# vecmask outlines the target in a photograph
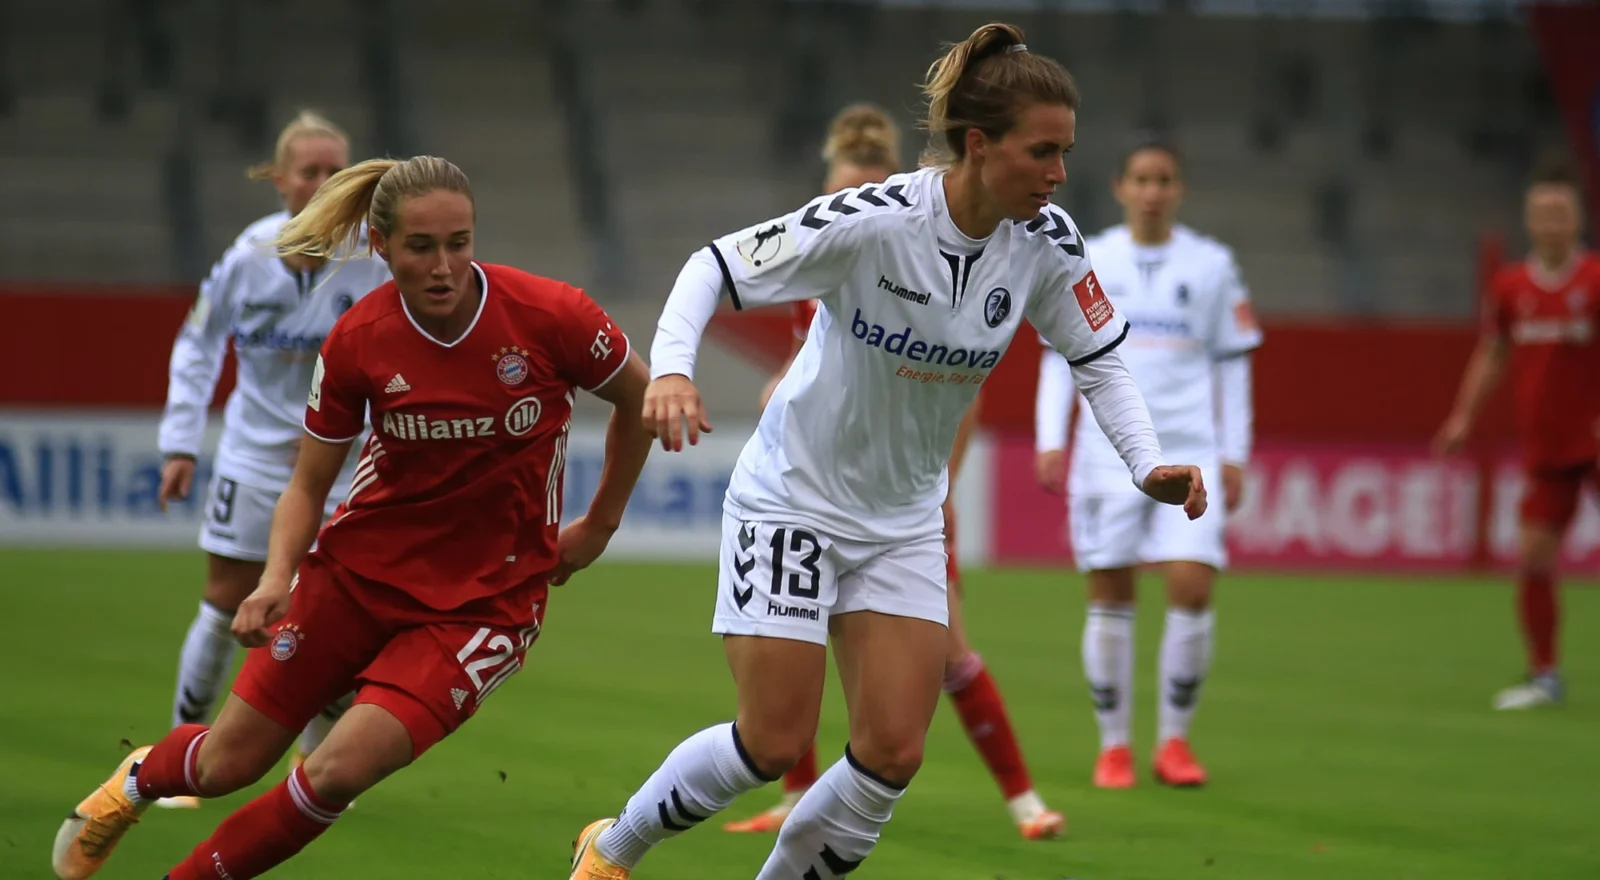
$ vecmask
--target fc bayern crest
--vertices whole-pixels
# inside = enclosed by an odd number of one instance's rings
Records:
[[[527,359],[528,351],[515,346],[501,348],[496,355],[496,369],[497,377],[505,384],[509,386],[515,386],[520,384],[528,378],[530,370]]]
[[[986,296],[984,304],[984,316],[987,323],[991,328],[997,327],[1006,320],[1012,309],[1012,298],[1008,290],[1004,288],[995,288]]]
[[[282,628],[273,638],[270,644],[270,655],[276,660],[285,661],[291,658],[297,651],[301,636],[298,626],[294,624],[289,624]]]

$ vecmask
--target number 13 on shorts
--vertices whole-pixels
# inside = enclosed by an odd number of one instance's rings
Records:
[[[719,634],[768,636],[826,643],[829,614],[837,599],[837,575],[828,539],[805,527],[743,521],[725,515],[720,553],[718,594],[713,630]]]

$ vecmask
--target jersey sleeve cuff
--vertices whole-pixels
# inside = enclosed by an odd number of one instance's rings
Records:
[[[316,439],[325,443],[335,444],[351,442],[360,437],[362,432],[358,432],[355,434],[341,439],[326,437],[314,430],[308,424],[303,424],[303,428],[306,433]]]
[[[1260,346],[1260,342],[1243,348],[1219,352],[1212,356],[1213,361],[1218,362],[1230,360],[1250,355],[1254,353]]]
[[[1113,340],[1099,349],[1085,356],[1067,360],[1070,366],[1077,367],[1090,363],[1115,349],[1125,340],[1132,326],[1125,320],[1121,333]]]
[[[712,242],[707,246],[714,258],[722,275],[724,285],[728,292],[734,308],[742,311],[743,305],[738,295],[736,286],[727,263],[716,244]]]
[[[629,362],[631,354],[631,340],[624,332],[623,337],[625,344],[625,349],[621,360],[615,369],[602,380],[591,387],[581,389],[588,393],[597,392],[615,378]]]

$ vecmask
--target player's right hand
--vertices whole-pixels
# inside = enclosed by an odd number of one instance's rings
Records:
[[[1065,495],[1066,467],[1066,450],[1049,450],[1037,454],[1035,461],[1035,474],[1037,483],[1047,492],[1057,495]]]
[[[1434,440],[1433,446],[1435,454],[1442,455],[1448,455],[1456,453],[1462,449],[1470,432],[1470,424],[1466,418],[1458,415],[1452,414],[1441,427]]]
[[[277,577],[270,581],[264,577],[253,592],[241,603],[235,615],[231,629],[237,641],[246,648],[255,648],[265,646],[271,638],[269,628],[283,618],[289,611],[292,593],[291,584],[287,581],[280,583]]]
[[[645,392],[642,420],[645,428],[657,436],[664,450],[675,452],[683,449],[683,425],[687,422],[689,445],[697,445],[701,433],[712,433],[712,427],[706,417],[698,390],[689,378],[681,374],[670,374],[651,381]]]
[[[191,492],[196,463],[194,459],[185,455],[174,455],[166,458],[162,465],[160,484],[158,491],[158,503],[161,511],[166,512],[169,501],[186,499]]]
[[[1144,482],[1143,491],[1152,498],[1166,504],[1181,505],[1190,520],[1198,519],[1207,509],[1207,494],[1199,468],[1191,465],[1161,466],[1154,469]]]

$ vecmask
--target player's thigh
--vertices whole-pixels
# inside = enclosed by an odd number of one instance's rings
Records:
[[[397,719],[407,732],[409,745],[408,761],[420,756],[471,718],[488,698],[525,664],[527,652],[540,634],[544,604],[537,605],[519,622],[471,621],[421,624],[397,629],[358,677],[359,688],[351,711],[366,704],[379,707]]]
[[[1140,549],[1141,562],[1161,565],[1166,584],[1169,602],[1172,606],[1199,610],[1209,606],[1218,571],[1226,569],[1228,559],[1226,545],[1226,517],[1220,505],[1211,508],[1198,520],[1189,520],[1180,507],[1159,504],[1152,513],[1148,534]]]
[[[1150,518],[1155,502],[1130,487],[1130,491],[1123,491],[1077,494],[1069,497],[1069,532],[1075,563],[1081,573],[1134,567],[1139,563],[1139,551],[1149,528]]]
[[[303,563],[294,583],[289,611],[273,629],[267,646],[249,651],[233,687],[234,694],[255,709],[290,731],[300,732],[310,720],[353,688],[357,675],[375,659],[388,640],[388,630],[361,606],[344,585],[339,569],[313,556]]]
[[[219,471],[213,478],[208,489],[199,541],[199,547],[214,556],[244,562],[262,563],[266,558],[272,519],[279,493],[242,482]]]
[[[264,563],[230,558],[212,553],[207,554],[207,576],[203,594],[204,601],[216,609],[232,614],[257,586],[264,570]]]
[[[836,659],[850,715],[852,751],[859,762],[896,783],[908,781],[920,765],[924,738],[940,695],[949,648],[949,604],[943,550],[938,535],[873,550],[873,554],[840,578],[839,597],[831,626]]]
[[[1588,468],[1575,468],[1563,471],[1533,473],[1528,475],[1519,507],[1519,553],[1523,567],[1536,570],[1550,570],[1555,568],[1565,534],[1575,518],[1588,472]]]
[[[222,796],[253,784],[273,768],[295,739],[297,732],[255,708],[235,693],[228,696],[211,727],[193,747],[197,751],[194,762],[185,761],[186,780],[192,789],[208,797]]]
[[[964,620],[964,611],[963,590],[959,578],[947,580],[947,607],[948,623],[947,646],[947,666],[956,664],[968,657],[973,651]]]
[[[826,672],[826,647],[815,642],[777,636],[724,635],[724,652],[738,692],[737,725],[742,745],[754,764],[766,775],[776,777],[791,768],[814,744]]]

